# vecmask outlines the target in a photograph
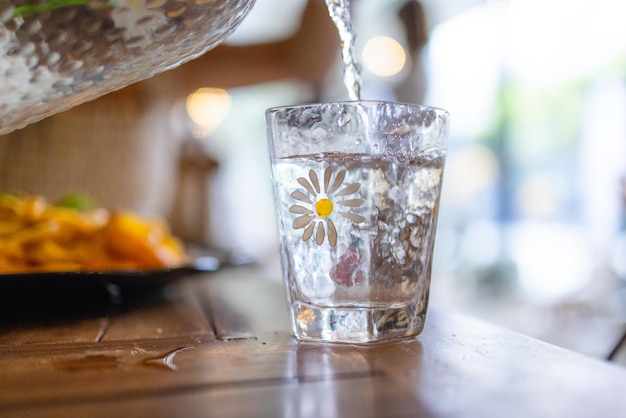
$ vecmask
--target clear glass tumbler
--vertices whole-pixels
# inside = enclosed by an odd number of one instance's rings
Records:
[[[280,236],[282,266],[294,335],[301,341],[367,343],[418,335],[423,330],[426,315],[433,251],[450,116],[446,111],[430,107],[381,101],[353,101],[274,108],[266,110],[266,120]]]

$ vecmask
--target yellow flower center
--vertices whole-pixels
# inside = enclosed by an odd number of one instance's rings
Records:
[[[318,216],[325,218],[331,214],[333,210],[333,205],[332,201],[326,198],[322,198],[316,202],[315,207]]]

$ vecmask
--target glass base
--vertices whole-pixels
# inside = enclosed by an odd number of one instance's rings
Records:
[[[293,323],[292,328],[297,339],[301,341],[364,344],[416,336],[424,329],[426,311],[424,303],[414,303],[397,306],[368,308],[364,307],[321,307],[296,301],[292,306]]]

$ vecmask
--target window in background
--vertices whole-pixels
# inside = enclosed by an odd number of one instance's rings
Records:
[[[626,29],[618,17],[626,15],[626,4],[610,1],[514,0],[486,2],[438,24],[432,31],[427,60],[429,81],[427,103],[450,110],[453,122],[441,210],[433,295],[438,301],[563,346],[598,356],[606,355],[624,328],[625,315],[624,282],[614,267],[616,241],[624,227],[624,198],[621,180],[626,170]],[[615,260],[626,259],[626,250],[622,247]]]

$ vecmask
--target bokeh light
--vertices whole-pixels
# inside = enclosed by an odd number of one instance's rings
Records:
[[[400,43],[396,40],[387,36],[377,36],[368,40],[364,46],[362,55],[363,63],[367,69],[376,75],[383,77],[389,77],[400,73],[403,69],[406,63],[406,52]]]
[[[186,107],[188,115],[196,125],[197,136],[205,137],[214,132],[221,123],[227,116],[230,110],[231,104],[230,96],[226,90],[217,88],[200,88],[188,96]]]

